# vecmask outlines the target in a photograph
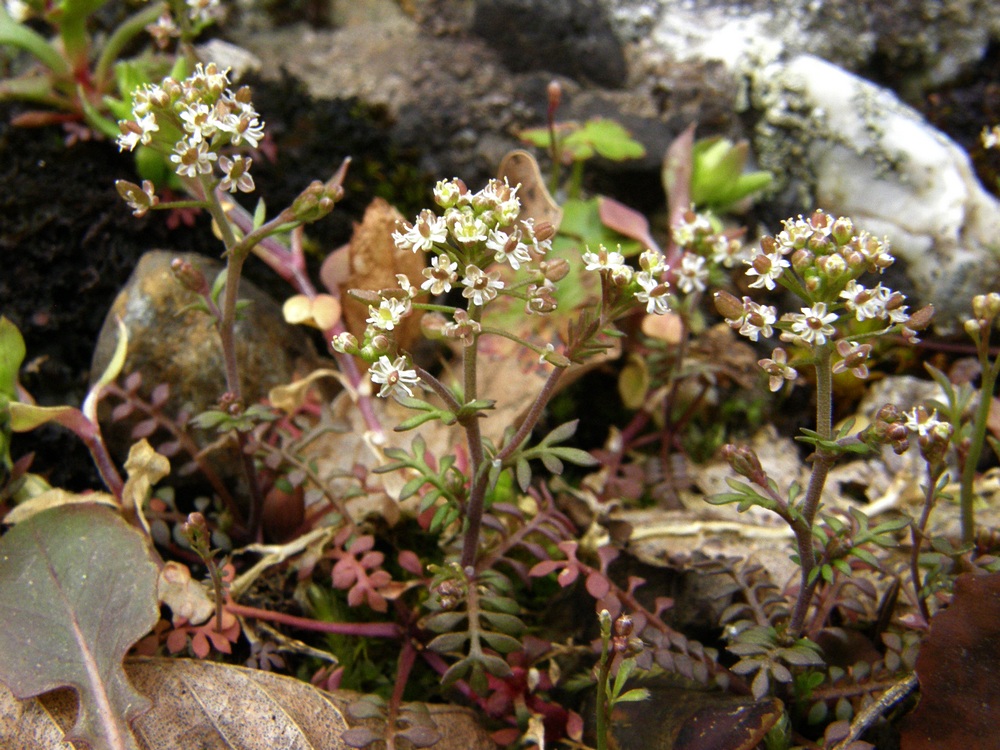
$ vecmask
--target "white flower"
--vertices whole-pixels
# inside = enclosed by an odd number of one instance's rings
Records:
[[[431,266],[422,269],[422,274],[428,279],[421,284],[421,288],[428,291],[432,294],[437,295],[449,292],[457,278],[457,263],[452,261],[450,257],[444,254],[440,254],[431,259]]]
[[[748,285],[752,288],[765,288],[772,291],[775,287],[775,281],[783,274],[783,269],[791,265],[779,252],[769,254],[760,253],[751,261],[746,261],[751,267],[745,272],[749,276],[758,276],[757,280]]]
[[[433,193],[435,202],[441,207],[445,209],[451,208],[457,205],[465,192],[465,185],[456,178],[452,180],[442,180],[438,181],[434,188]]]
[[[850,280],[839,296],[845,300],[845,306],[849,311],[854,312],[858,321],[877,318],[886,318],[885,306],[886,298],[884,294],[885,290],[880,283],[873,289],[868,289],[854,280]]]
[[[722,266],[726,268],[732,268],[738,260],[742,260],[744,253],[744,248],[742,244],[739,240],[730,238],[723,234],[720,234],[715,237],[711,244],[711,260],[713,264]]]
[[[487,248],[495,253],[494,260],[498,263],[508,262],[514,270],[519,270],[520,266],[531,261],[531,256],[527,246],[520,241],[522,232],[518,229],[514,229],[510,235],[498,229],[490,230],[486,244]]]
[[[206,142],[202,140],[195,144],[189,142],[184,139],[175,144],[173,155],[172,153],[169,158],[171,162],[177,164],[176,171],[178,175],[193,178],[201,174],[209,174],[212,170],[212,162],[217,159],[217,155],[209,150]]]
[[[773,333],[773,325],[776,320],[776,308],[772,306],[762,305],[755,302],[748,297],[743,296],[744,313],[740,321],[739,333],[756,342],[761,335],[765,338],[769,338]],[[738,321],[726,321],[732,325]]]
[[[188,9],[188,16],[191,21],[197,23],[210,23],[219,13],[219,0],[186,0],[186,4]]]
[[[831,324],[836,321],[838,316],[834,313],[828,313],[825,302],[817,302],[811,307],[802,307],[800,313],[787,314],[784,319],[791,321],[791,334],[782,334],[782,340],[794,340],[818,346],[824,345],[829,337],[835,333],[835,329]]]
[[[369,306],[370,314],[366,322],[379,329],[387,331],[392,331],[409,311],[408,303],[395,298],[382,298],[378,309]]]
[[[461,244],[470,244],[478,242],[484,242],[488,236],[488,228],[482,219],[469,212],[454,212],[452,216],[451,229],[455,241]]]
[[[247,193],[251,192],[256,188],[253,178],[249,173],[252,163],[252,159],[237,155],[231,159],[226,156],[219,157],[219,165],[224,172],[224,177],[220,183],[219,188],[234,193],[238,190]]]
[[[123,120],[119,122],[119,128],[121,132],[116,141],[120,151],[132,151],[138,145],[143,134],[141,129],[136,122],[128,120]]]
[[[689,209],[672,228],[672,237],[674,242],[681,247],[689,247],[702,237],[712,233],[712,226],[708,218]]]
[[[834,374],[850,370],[858,379],[866,379],[869,374],[867,363],[872,348],[872,344],[861,344],[843,339],[836,342],[836,349],[841,358],[832,368]]]
[[[646,304],[647,314],[665,315],[669,310],[669,284],[656,278],[653,274],[644,271],[636,274],[636,280],[642,289],[635,294],[635,300]]]
[[[625,260],[622,252],[609,251],[601,244],[597,253],[587,250],[582,256],[585,263],[585,270],[592,271],[608,271],[613,272],[618,270],[625,265]]]
[[[462,292],[464,297],[471,300],[474,305],[482,306],[496,298],[498,291],[504,288],[504,283],[499,280],[499,271],[493,271],[487,274],[474,265],[470,264],[466,268],[462,283],[466,287]]]
[[[682,293],[689,294],[693,291],[703,292],[706,287],[705,283],[708,277],[708,270],[705,265],[705,258],[691,253],[686,253],[682,256],[681,265],[677,273],[677,286]]]
[[[194,145],[203,140],[208,140],[216,132],[217,126],[213,111],[209,106],[200,102],[186,105],[180,112],[179,116],[183,122],[184,129],[189,135],[187,140]]]
[[[416,219],[413,225],[404,225],[405,232],[395,231],[392,236],[397,248],[404,250],[408,249],[415,253],[431,251],[435,244],[444,243],[447,239],[447,225],[443,217],[438,217],[430,209],[424,209]]]
[[[264,136],[263,123],[259,122],[256,113],[250,112],[235,118],[227,118],[224,125],[220,122],[219,129],[230,133],[232,145],[239,145],[244,141],[253,148],[257,148]]]
[[[919,437],[926,437],[930,431],[934,429],[939,425],[947,423],[937,419],[937,412],[935,408],[929,415],[924,407],[918,406],[910,410],[903,413],[905,420],[905,426],[912,431],[916,432]]]
[[[408,396],[413,397],[413,391],[409,386],[417,384],[421,381],[414,369],[405,369],[406,362],[405,358],[401,356],[390,362],[389,358],[383,355],[368,369],[373,383],[381,385],[378,395],[384,398],[392,395],[398,398],[404,393]]]
[[[794,381],[798,375],[797,371],[787,363],[787,354],[784,349],[779,347],[774,350],[770,359],[762,359],[758,361],[759,366],[769,375],[769,389],[773,392],[778,391],[782,386],[785,380]]]
[[[160,129],[157,123],[154,113],[150,112],[145,115],[137,119],[136,123],[141,130],[140,141],[143,145],[149,145],[152,139],[152,134]]]

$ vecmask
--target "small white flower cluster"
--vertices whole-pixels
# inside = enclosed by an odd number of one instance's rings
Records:
[[[683,294],[702,293],[706,289],[710,270],[710,266],[728,268],[732,268],[745,254],[743,244],[735,237],[723,232],[718,232],[708,215],[696,213],[693,208],[684,213],[672,228],[671,235],[674,243],[684,250],[679,263],[674,271],[676,289]]]
[[[627,264],[619,246],[618,251],[609,251],[601,244],[596,252],[588,250],[582,255],[585,265],[585,270],[598,272],[607,278],[612,288],[632,292],[635,300],[645,305],[647,313],[662,315],[669,311],[670,293],[670,285],[667,279],[668,269],[661,253],[654,250],[644,250],[639,259],[640,271],[636,272],[632,267]]]
[[[716,296],[717,305],[731,327],[753,341],[770,338],[775,329],[779,329],[781,340],[802,348],[815,349],[834,341],[840,329],[848,329],[851,317],[863,327],[854,334],[869,337],[897,330],[909,341],[916,341],[915,332],[908,327],[911,317],[903,295],[879,283],[870,288],[858,283],[858,277],[867,272],[881,273],[893,263],[887,240],[878,240],[864,231],[856,231],[851,220],[817,211],[810,217],[785,220],[782,232],[774,237],[763,237],[759,250],[747,262],[751,288],[773,290],[779,283],[808,302],[797,312],[787,313],[777,319],[777,308],[759,304],[744,296],[741,302],[731,295],[720,293]],[[838,358],[833,372],[849,371],[857,377],[864,378],[869,374],[867,363],[872,347],[852,340],[850,334],[834,342]],[[771,390],[779,390],[784,380],[794,380],[798,375],[789,363],[787,353],[778,347],[769,359],[763,359],[758,363],[769,374]],[[877,321],[883,329],[873,328],[865,321]]]
[[[169,157],[178,175],[192,179],[213,174],[216,162],[222,171],[221,187],[230,191],[252,192],[255,187],[250,171],[252,160],[238,155],[231,158],[220,153],[227,147],[249,146],[256,149],[264,135],[263,125],[250,99],[250,90],[245,86],[234,93],[229,87],[228,71],[220,71],[214,63],[203,66],[199,63],[192,74],[181,82],[167,77],[160,85],[147,85],[133,92],[133,119],[118,122],[121,134],[117,140],[120,150],[133,150],[139,145],[154,145],[164,149],[173,141],[173,146]]]
[[[518,186],[510,187],[506,181],[492,180],[479,192],[471,193],[459,179],[439,181],[434,189],[434,200],[444,212],[440,215],[429,209],[422,210],[413,223],[405,223],[392,234],[397,248],[414,252],[435,253],[430,265],[422,271],[426,280],[421,285],[421,289],[435,295],[448,293],[459,281],[459,268],[463,269],[461,283],[463,296],[476,306],[483,306],[496,298],[504,286],[499,270],[485,271],[489,263],[506,264],[516,271],[545,255],[552,243],[549,237],[540,238],[531,219],[518,219],[521,204],[517,196]]]
[[[419,289],[414,288],[407,277],[398,275],[399,290],[384,290],[377,304],[370,304],[364,343],[360,344],[347,334],[333,341],[336,350],[361,355],[374,362],[369,371],[374,383],[381,385],[379,396],[412,396],[411,386],[420,382],[415,370],[406,368],[406,357],[390,358],[396,347],[393,337],[402,320],[412,311],[412,299],[421,292],[439,296],[459,288],[470,309],[455,309],[450,320],[441,320],[438,329],[441,334],[466,346],[472,346],[483,329],[478,319],[483,309],[507,290],[502,267],[523,272],[539,263],[551,247],[551,226],[536,226],[532,220],[520,218],[521,206],[517,194],[518,186],[512,187],[505,181],[492,180],[479,192],[473,193],[458,179],[439,181],[432,192],[440,212],[426,208],[411,222],[402,223],[392,235],[396,247],[402,250],[428,254],[430,263],[422,272],[424,279]],[[537,283],[520,284],[516,295],[526,299],[526,310],[531,314],[544,314],[556,309],[551,283],[540,269],[534,271]]]

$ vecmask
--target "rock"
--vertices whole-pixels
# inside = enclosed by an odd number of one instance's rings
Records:
[[[210,282],[223,267],[217,261],[197,255],[155,250],[143,254],[126,285],[118,295],[107,315],[94,352],[91,374],[91,383],[103,372],[114,350],[117,339],[116,317],[121,317],[128,331],[129,347],[122,375],[137,372],[142,375],[141,395],[146,399],[159,383],[169,383],[171,395],[162,410],[166,415],[177,415],[183,407],[194,415],[213,406],[226,389],[219,337],[210,318],[204,313],[188,308],[198,297],[177,282],[170,269],[171,260],[180,257],[197,265]],[[245,403],[251,404],[266,396],[270,388],[291,381],[297,371],[305,371],[317,355],[303,331],[284,323],[279,305],[243,278],[240,284],[240,298],[252,301],[236,325],[236,340]],[[112,449],[123,456],[130,442],[128,430],[107,429]],[[200,445],[204,446],[218,435],[201,435]],[[101,419],[105,428],[112,428],[106,419]]]
[[[626,65],[622,46],[613,32],[600,0],[476,0],[473,30],[493,47],[512,71],[545,70],[578,79],[587,79],[608,87],[621,87],[626,81]]]
[[[762,115],[755,132],[755,147],[762,166],[783,177],[787,188],[797,190],[803,205],[816,205],[834,214],[851,216],[857,225],[877,235],[887,235],[920,303],[933,302],[938,309],[937,325],[951,328],[967,312],[971,296],[991,289],[999,266],[996,239],[1000,234],[1000,205],[977,181],[967,154],[889,91],[809,54],[766,66],[753,77],[752,99]]]
[[[876,3],[853,0],[824,0],[806,3],[799,0],[753,0],[734,4],[725,0],[609,0],[608,18],[619,36],[637,49],[637,56],[666,54],[676,60],[722,60],[735,70],[746,57],[760,57],[767,61],[809,53],[853,71],[869,69],[876,63],[892,77],[898,88],[914,93],[955,80],[979,61],[1000,24],[1000,6],[987,0],[957,0],[941,1],[885,0]]]

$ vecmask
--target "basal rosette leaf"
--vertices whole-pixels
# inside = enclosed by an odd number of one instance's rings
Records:
[[[121,664],[128,649],[154,626],[159,616],[156,594],[157,570],[143,537],[113,512],[103,507],[78,505],[51,509],[32,516],[0,538],[0,654],[0,678],[18,698],[25,699],[67,686],[79,693],[78,719],[66,739],[85,741],[95,748],[126,748],[134,746],[127,724],[148,709],[149,701],[131,686]]]

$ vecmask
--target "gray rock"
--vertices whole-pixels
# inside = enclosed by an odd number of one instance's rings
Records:
[[[797,191],[801,206],[818,206],[831,213],[853,217],[857,225],[875,235],[887,235],[920,302],[933,302],[938,309],[937,325],[949,328],[967,312],[971,296],[993,289],[1000,265],[1000,203],[980,185],[965,151],[926,122],[920,114],[900,102],[894,94],[814,56],[802,55],[784,63],[778,62],[762,67],[752,78],[752,102],[761,114],[753,140],[761,165],[779,175],[788,191]]]
[[[199,266],[210,283],[222,268],[220,262],[200,256],[153,249],[141,257],[133,273],[108,312],[95,349],[91,373],[92,382],[105,370],[117,342],[116,318],[121,317],[128,331],[129,343],[123,375],[137,372],[142,375],[141,395],[146,398],[159,383],[169,383],[171,395],[162,412],[174,416],[184,409],[193,415],[212,407],[226,389],[219,337],[208,315],[189,308],[198,298],[175,280],[170,268],[171,261],[178,256]],[[279,305],[249,282],[241,279],[240,298],[252,301],[236,325],[237,355],[240,363],[244,400],[248,405],[266,396],[270,388],[291,381],[296,371],[306,371],[309,363],[315,361],[315,351],[302,329],[285,324]],[[123,457],[130,443],[128,429],[103,421],[112,449]],[[197,436],[202,447],[218,437],[214,433]]]
[[[619,36],[641,50],[640,55],[669,55],[675,59],[723,60],[735,69],[746,56],[762,56],[768,60],[810,53],[853,71],[862,71],[878,59],[881,69],[893,71],[900,87],[912,93],[953,80],[981,59],[990,40],[1000,29],[1000,6],[989,0],[822,0],[813,3],[800,0],[748,0],[736,3],[725,0],[605,0],[609,17]]]

